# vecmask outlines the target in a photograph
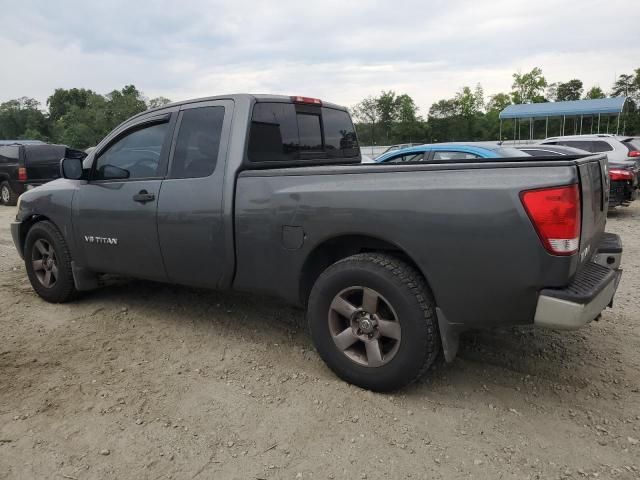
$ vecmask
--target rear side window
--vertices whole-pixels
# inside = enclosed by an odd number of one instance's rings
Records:
[[[565,140],[563,141],[559,141],[558,144],[561,145],[567,146],[579,149],[589,152],[593,151],[591,146],[592,142],[590,141],[569,140]]]
[[[445,151],[436,151],[433,156],[433,160],[462,160],[475,159],[480,158],[478,155],[470,153],[465,152]]]
[[[204,107],[188,109],[183,111],[170,172],[170,178],[190,178],[207,177],[214,172],[217,162],[225,111],[224,107]]]
[[[595,141],[591,142],[591,152],[598,153],[602,152],[613,151],[614,150],[612,146],[606,142],[604,141]]]
[[[16,163],[19,158],[19,146],[0,146],[0,164],[5,163]]]
[[[267,162],[358,157],[359,151],[355,129],[347,112],[326,107],[304,106],[287,103],[269,103],[265,102],[254,105],[249,139],[248,154],[250,162]]]

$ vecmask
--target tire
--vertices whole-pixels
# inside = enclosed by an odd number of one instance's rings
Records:
[[[38,295],[46,301],[52,303],[63,303],[72,300],[77,294],[74,283],[71,265],[71,256],[65,240],[55,225],[48,221],[35,223],[27,233],[24,252],[25,266],[31,285]]]
[[[364,253],[351,256],[337,262],[326,269],[320,276],[313,287],[309,298],[307,314],[313,342],[320,356],[334,373],[343,380],[368,390],[385,392],[399,389],[417,380],[434,362],[440,351],[440,342],[435,311],[435,303],[424,279],[420,273],[403,261],[389,255],[374,253]]]
[[[2,181],[0,184],[0,204],[10,206],[14,206],[17,204],[18,196],[14,190],[11,187],[8,181]]]

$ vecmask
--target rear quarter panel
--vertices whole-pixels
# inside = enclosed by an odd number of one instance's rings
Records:
[[[518,197],[522,190],[577,182],[576,167],[558,166],[506,168],[502,165],[494,164],[471,169],[448,168],[441,166],[414,166],[384,171],[382,166],[362,166],[341,171],[339,166],[319,174],[244,172],[238,178],[236,194],[236,225],[237,267],[234,286],[239,289],[263,291],[296,302],[299,298],[300,273],[309,254],[325,241],[342,235],[357,234],[385,240],[402,250],[415,262],[427,279],[437,302],[449,321],[466,327],[531,323],[533,319],[538,290],[543,287],[565,285],[577,265],[576,257],[555,257],[546,253]],[[299,249],[287,249],[283,244],[283,226],[300,226],[304,232],[304,241]]]

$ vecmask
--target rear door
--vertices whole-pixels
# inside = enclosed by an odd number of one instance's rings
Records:
[[[150,114],[120,132],[96,153],[88,183],[81,185],[74,199],[74,228],[83,248],[86,265],[95,272],[115,273],[156,280],[167,280],[159,245],[157,225],[157,200],[165,172],[174,123],[175,114]]]
[[[205,287],[216,287],[225,272],[233,268],[234,253],[226,241],[223,218],[223,186],[226,158],[234,104],[230,99],[198,103],[182,106],[178,116],[167,178],[162,183],[158,204],[158,232],[162,255],[169,280],[175,283]]]

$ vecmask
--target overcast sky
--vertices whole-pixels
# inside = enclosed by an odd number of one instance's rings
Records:
[[[608,92],[616,75],[640,67],[640,8],[637,0],[439,1],[401,0],[386,1],[311,0],[231,1],[183,0],[145,2],[133,0],[67,1],[0,0],[0,53],[0,101],[23,96],[34,97],[44,103],[55,88],[85,87],[103,93],[133,83],[149,97],[162,95],[174,100],[236,92],[295,94],[312,96],[349,106],[366,96],[390,89],[413,96],[424,115],[434,100],[452,97],[460,87],[481,82],[487,96],[510,89],[513,72],[540,66],[549,82],[581,78],[587,88],[597,84]]]

